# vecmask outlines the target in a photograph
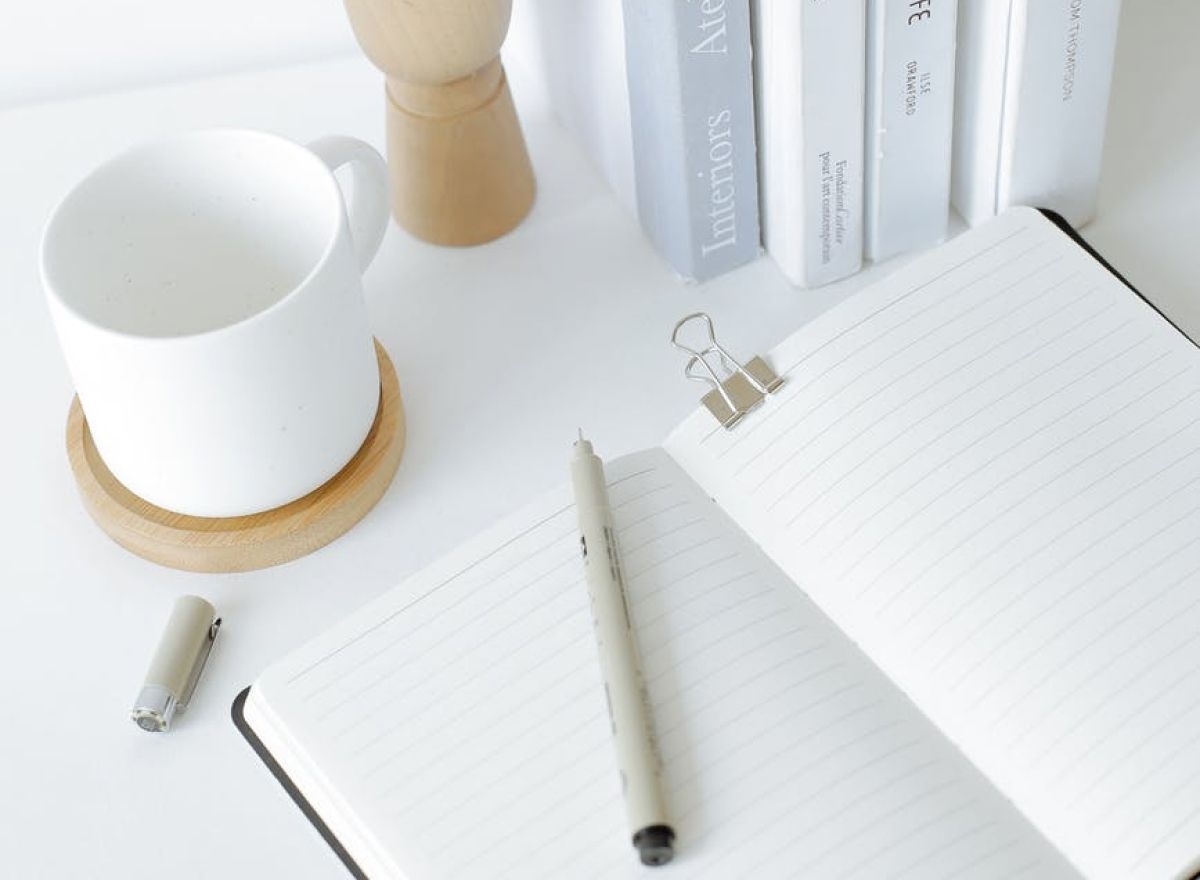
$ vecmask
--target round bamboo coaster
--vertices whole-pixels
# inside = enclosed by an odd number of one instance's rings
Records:
[[[405,419],[398,380],[390,358],[376,339],[381,385],[380,405],[375,420],[361,448],[338,474],[313,492],[280,508],[248,516],[209,518],[173,513],[137,497],[116,479],[98,455],[77,396],[71,403],[66,434],[68,457],[86,509],[103,531],[119,544],[139,556],[169,567],[199,572],[228,572],[253,570],[283,563],[307,554],[331,542],[354,526],[381,498],[396,472],[405,446]]]

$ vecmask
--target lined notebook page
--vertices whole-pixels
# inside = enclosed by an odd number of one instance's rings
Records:
[[[566,490],[554,493],[467,545],[271,669],[253,687],[246,717],[372,875],[414,878],[822,876],[924,878],[1059,877],[1070,871],[1059,855],[729,521],[662,450],[657,450],[612,462],[607,469],[647,682],[655,712],[679,854],[667,868],[642,869],[629,842],[582,574],[574,512]]]
[[[667,448],[965,752],[1089,877],[1173,877],[1200,856],[1200,359],[1194,346],[1039,214],[1020,208],[932,253],[799,332],[773,354],[774,367],[789,374],[781,393],[732,432],[715,429],[709,417],[697,413],[668,440]]]

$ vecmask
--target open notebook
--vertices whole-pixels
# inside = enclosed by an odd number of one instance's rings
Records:
[[[1019,208],[944,245],[799,330],[770,355],[787,384],[731,432],[698,410],[658,448],[610,461],[607,470],[676,832],[677,860],[664,868],[641,868],[629,844],[578,552],[575,517],[566,485],[529,505],[268,669],[234,706],[242,728],[354,870],[376,878],[634,877],[1157,878],[1188,876],[1200,862],[1200,359],[1193,344],[1043,214]]]

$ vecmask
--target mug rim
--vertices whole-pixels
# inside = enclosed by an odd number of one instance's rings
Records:
[[[251,128],[231,127],[208,127],[167,134],[130,145],[94,167],[67,190],[54,206],[43,226],[38,249],[39,274],[45,296],[74,319],[94,331],[124,340],[153,344],[193,340],[225,334],[266,318],[298,296],[326,266],[340,237],[347,231],[342,191],[331,168],[303,145],[276,133]],[[264,308],[222,326],[189,332],[160,335],[133,332],[101,323],[81,310],[60,293],[52,279],[46,250],[54,227],[72,199],[85,185],[113,167],[142,153],[151,154],[178,142],[213,136],[253,140],[304,157],[300,160],[322,174],[314,175],[335,213],[333,228],[311,268],[281,297]]]

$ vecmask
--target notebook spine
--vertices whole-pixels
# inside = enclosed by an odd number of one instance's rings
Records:
[[[661,254],[682,277],[702,282],[755,258],[759,250],[758,202],[748,0],[709,0],[705,3],[624,1],[626,56],[638,214],[643,228]]]
[[[947,236],[950,195],[950,152],[952,131],[957,0],[925,0],[919,4],[904,0],[869,0],[867,34],[866,131],[864,203],[865,223],[865,255],[873,261],[939,243]]]

